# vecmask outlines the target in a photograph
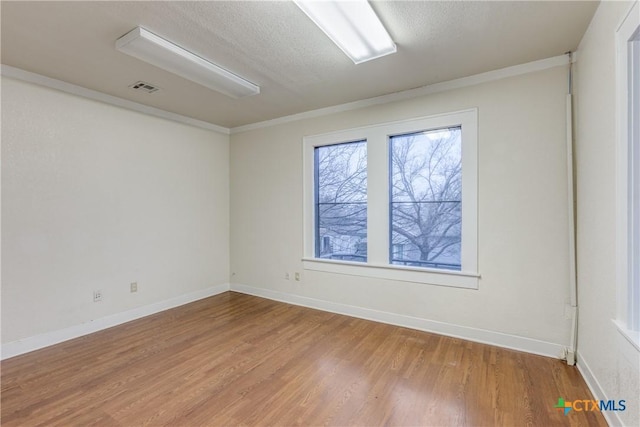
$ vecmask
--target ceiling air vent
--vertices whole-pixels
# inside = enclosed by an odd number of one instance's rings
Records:
[[[141,81],[139,81],[129,86],[131,88],[137,91],[148,93],[153,93],[159,90],[159,88],[149,83]]]

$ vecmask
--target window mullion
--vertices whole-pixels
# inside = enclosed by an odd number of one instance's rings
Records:
[[[388,192],[388,145],[387,136],[380,132],[368,135],[368,222],[367,226],[368,232],[368,262],[375,264],[388,264],[389,252],[389,218],[388,205],[389,201]]]

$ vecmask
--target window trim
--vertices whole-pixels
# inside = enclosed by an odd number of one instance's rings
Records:
[[[632,6],[616,33],[617,61],[617,113],[618,125],[616,167],[617,171],[616,184],[616,256],[617,308],[617,317],[614,322],[619,332],[640,352],[640,278],[635,278],[632,269],[635,260],[640,260],[640,246],[629,237],[640,232],[637,228],[640,224],[633,222],[633,216],[638,214],[633,206],[639,202],[634,197],[632,189],[633,181],[640,173],[640,163],[636,149],[640,151],[640,97],[638,88],[634,88],[629,77],[640,72],[640,6],[637,0]],[[630,54],[630,50],[635,50],[635,54]]]
[[[478,271],[478,204],[477,200],[478,186],[478,139],[477,108],[460,111],[385,123],[303,137],[303,238],[304,242],[303,269],[358,276],[473,289],[478,289],[479,276]],[[389,264],[389,194],[388,190],[389,162],[389,136],[407,133],[462,125],[462,156],[463,216],[462,220],[461,271],[409,267]],[[315,257],[314,158],[314,147],[358,140],[367,140],[368,188],[368,259],[367,263],[320,259]]]

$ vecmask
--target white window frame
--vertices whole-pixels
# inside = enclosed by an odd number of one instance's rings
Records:
[[[617,317],[614,321],[622,335],[630,341],[636,349],[640,352],[640,273],[637,268],[640,263],[640,163],[640,90],[637,77],[640,73],[640,5],[636,0],[616,34],[617,56],[617,103],[618,131],[616,164],[617,168],[616,191],[616,271],[618,291]],[[636,75],[636,80],[631,79]]]
[[[309,270],[376,278],[473,289],[477,289],[479,278],[477,249],[478,245],[477,204],[478,161],[477,144],[478,137],[477,108],[461,111],[381,124],[304,137],[303,144],[303,157],[304,245],[303,268]],[[389,264],[389,136],[456,126],[462,126],[462,218],[461,271],[400,266]],[[367,236],[368,246],[366,263],[315,258],[314,159],[314,148],[322,146],[357,140],[367,140]]]

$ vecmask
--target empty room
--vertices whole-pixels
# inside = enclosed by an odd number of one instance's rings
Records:
[[[1,28],[1,426],[317,426],[640,426],[640,6],[637,1],[4,1],[0,2]]]

